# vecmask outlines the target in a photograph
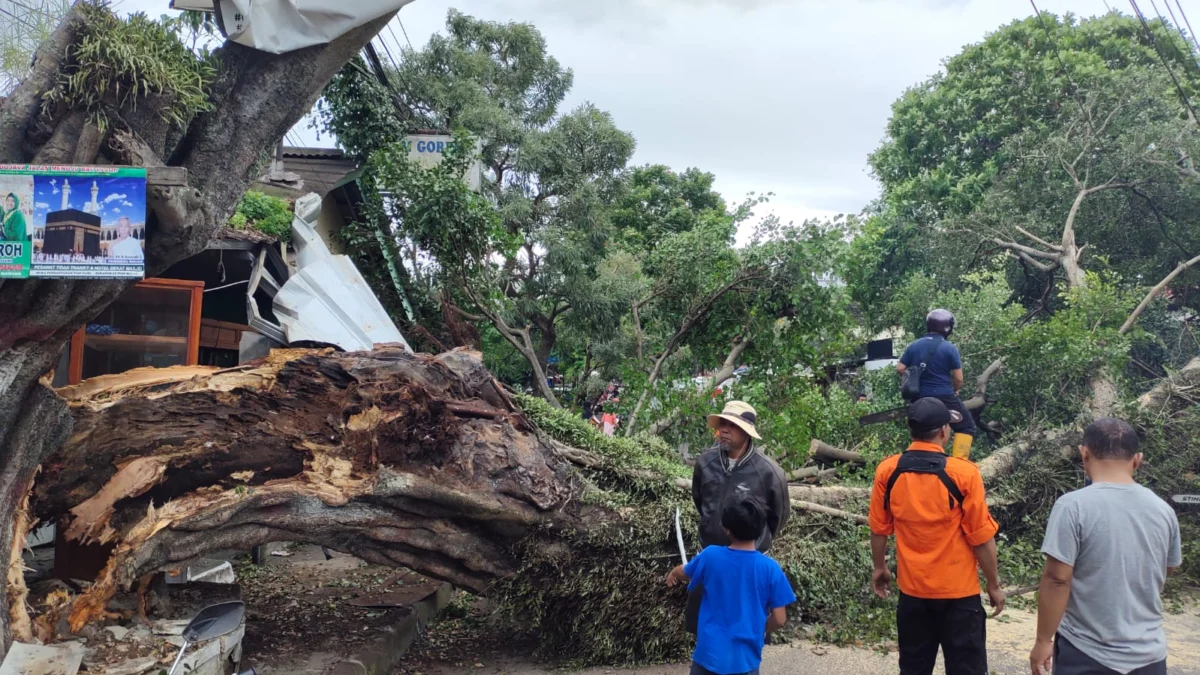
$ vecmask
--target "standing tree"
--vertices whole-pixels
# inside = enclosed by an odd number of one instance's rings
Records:
[[[887,302],[897,279],[913,274],[935,275],[941,284],[951,284],[974,260],[977,240],[941,236],[942,223],[974,214],[996,178],[1022,157],[1008,141],[1022,135],[1027,149],[1048,135],[1061,132],[1088,92],[1114,91],[1129,81],[1123,73],[1161,67],[1164,58],[1186,91],[1194,93],[1199,82],[1192,52],[1170,25],[1151,23],[1152,44],[1138,18],[1114,12],[1082,21],[1069,14],[1059,18],[1047,12],[1006,25],[946,61],[943,71],[907,91],[893,105],[885,142],[870,156],[870,164],[883,189],[882,201],[872,209],[855,246],[858,255],[846,278],[854,297],[874,309]],[[1038,298],[1046,287],[1036,282],[1023,287],[1019,275],[1013,281],[1030,298]]]
[[[420,129],[464,130],[480,140],[480,158],[486,170],[483,190],[516,247],[493,251],[502,258],[487,278],[451,278],[452,286],[443,289],[445,269],[457,267],[456,251],[443,258],[422,247],[427,241],[404,221],[403,205],[387,212],[384,246],[408,262],[406,272],[419,295],[443,298],[458,317],[487,323],[528,362],[533,386],[549,401],[559,404],[544,375],[564,320],[592,328],[615,324],[626,304],[597,285],[600,266],[608,255],[610,226],[606,208],[620,186],[618,178],[635,148],[632,136],[616,128],[608,114],[587,103],[564,115],[557,110],[572,83],[572,75],[547,54],[544,38],[531,25],[482,22],[452,10],[447,21],[447,36],[435,36],[423,51],[406,51],[394,70],[377,64],[378,79],[371,79],[362,63],[343,71],[326,92],[323,114],[326,128],[352,153],[393,167],[403,159],[403,134]]]

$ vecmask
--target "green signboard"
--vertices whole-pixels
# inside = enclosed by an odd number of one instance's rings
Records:
[[[144,273],[146,218],[146,169],[133,167],[0,164],[0,278],[56,278],[141,279]]]

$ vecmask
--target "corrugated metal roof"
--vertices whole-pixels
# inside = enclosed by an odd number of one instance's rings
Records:
[[[345,153],[341,149],[333,148],[299,147],[285,146],[282,151],[283,158],[307,158],[316,159],[320,158],[341,159],[346,157]]]

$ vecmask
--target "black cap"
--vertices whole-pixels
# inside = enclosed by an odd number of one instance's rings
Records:
[[[910,430],[916,433],[925,433],[933,431],[953,422],[961,421],[961,415],[956,411],[951,412],[942,401],[936,398],[926,397],[917,400],[908,407],[907,414],[907,419]]]

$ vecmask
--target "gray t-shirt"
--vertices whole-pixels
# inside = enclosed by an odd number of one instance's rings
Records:
[[[1073,567],[1070,599],[1059,630],[1074,646],[1105,666],[1122,674],[1164,660],[1168,652],[1163,627],[1161,593],[1168,568],[1182,564],[1179,526],[1174,510],[1152,491],[1136,484],[1097,483],[1063,496],[1054,504],[1041,552]]]

